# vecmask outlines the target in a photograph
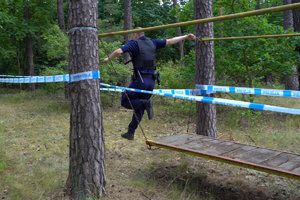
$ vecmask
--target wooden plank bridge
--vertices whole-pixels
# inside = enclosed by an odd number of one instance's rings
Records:
[[[195,156],[206,158],[242,167],[252,169],[285,177],[298,180],[300,181],[300,155],[281,151],[274,150],[232,142],[200,135],[188,134],[179,134],[181,135],[169,136],[153,140],[146,140],[148,145],[185,153]]]

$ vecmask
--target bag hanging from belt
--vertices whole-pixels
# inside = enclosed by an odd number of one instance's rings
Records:
[[[135,81],[139,78],[142,82],[143,83],[144,83],[143,78],[147,77],[148,78],[153,78],[154,82],[156,80],[159,86],[160,84],[160,72],[158,71],[157,73],[153,74],[141,74],[139,71],[135,70],[134,71],[134,72],[132,76],[132,80]]]

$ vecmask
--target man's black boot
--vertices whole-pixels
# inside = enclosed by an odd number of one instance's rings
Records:
[[[144,105],[148,115],[148,119],[150,120],[154,117],[153,104],[153,100],[151,99],[147,99],[149,100],[143,100],[143,103]]]
[[[129,131],[127,133],[121,134],[121,137],[125,138],[129,140],[134,140],[134,133],[133,133]]]

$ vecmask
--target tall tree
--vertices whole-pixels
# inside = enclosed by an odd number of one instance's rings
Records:
[[[215,85],[215,77],[214,70],[215,72],[214,63],[214,44],[212,40],[208,42],[196,42],[195,52],[196,54],[196,75],[195,80],[196,84]],[[216,119],[216,105],[208,103],[197,102],[197,118],[196,133],[199,134],[214,137],[218,136],[217,132]],[[194,18],[199,19],[212,17],[213,13],[212,8],[212,0],[194,0]],[[213,37],[214,33],[213,28],[213,23],[206,23],[202,24],[196,24],[195,29],[196,36],[201,38],[208,37]]]
[[[106,177],[105,176],[105,154],[102,115],[100,95],[99,80],[91,79],[93,80],[84,80],[77,82],[70,83],[70,98],[71,102],[70,125],[70,149],[69,174],[66,185],[69,193],[74,199],[85,199],[88,197],[97,197],[102,196],[105,192]],[[69,27],[70,31],[69,42],[69,74],[73,74],[93,70],[98,70],[99,60],[99,53],[97,27],[97,0],[69,0]]]
[[[260,0],[257,0],[256,9],[257,10],[261,9],[261,4]]]
[[[124,30],[131,30],[132,28],[132,9],[131,0],[124,0]],[[125,42],[127,42],[132,39],[132,34],[126,34],[124,37]],[[126,53],[125,56],[125,61],[131,60],[130,59],[130,57],[128,53]]]
[[[295,65],[293,65],[291,66],[292,74],[287,75],[286,78],[285,89],[290,90],[298,90],[299,88],[299,84],[297,66]],[[292,32],[294,28],[293,23],[293,11],[291,10],[286,10],[288,11],[284,11],[283,20],[284,30],[288,30],[289,28]],[[283,0],[283,4],[285,5],[293,3],[292,2],[292,0]]]
[[[294,9],[293,11],[293,15],[294,31],[296,32],[300,32],[300,8],[296,9]],[[300,66],[298,66],[298,74],[299,86],[298,90],[300,90]],[[296,51],[300,53],[300,44],[298,44],[296,48]],[[299,3],[300,1],[300,0],[292,0],[292,3]]]
[[[63,4],[63,0],[57,0],[57,14],[58,24],[63,33],[66,34],[65,26],[64,13]]]
[[[34,56],[33,51],[32,36],[30,32],[28,32],[26,38],[25,37],[27,59],[28,65],[28,72],[29,76],[34,76]],[[30,15],[29,4],[29,0],[23,0],[24,12],[24,19],[27,23],[28,26],[30,23]],[[31,91],[35,91],[35,84],[29,84]]]
[[[179,44],[179,48],[180,58],[181,60],[184,56],[184,48],[183,43],[184,45],[183,41],[181,41],[177,44]],[[177,0],[172,0],[173,2],[173,6],[176,10],[176,13],[178,13],[178,5]],[[178,36],[181,36],[182,34],[181,27],[177,27]],[[178,15],[179,14],[176,14],[175,19],[176,24],[178,21],[179,23]]]

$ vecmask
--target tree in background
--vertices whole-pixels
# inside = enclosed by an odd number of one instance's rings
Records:
[[[196,75],[195,80],[196,84],[215,85],[214,58],[214,44],[211,40],[207,42],[196,42],[196,46],[195,50],[196,56]],[[218,136],[217,132],[216,117],[216,105],[214,104],[199,102],[195,103],[197,108],[196,131],[197,134],[209,136],[214,137]],[[195,19],[199,19],[212,17],[213,13],[212,8],[212,0],[194,0],[194,11]],[[202,24],[196,24],[195,29],[196,37],[204,38],[205,37],[213,37],[214,33],[213,27],[213,23],[206,23]]]
[[[176,11],[175,22],[178,23],[179,21],[178,16],[178,12],[179,12],[177,0],[172,0],[173,2],[173,6]],[[178,43],[179,47],[179,51],[180,59],[183,59],[184,55],[184,50],[183,46],[184,48],[183,43],[184,45],[183,41],[181,41]],[[178,36],[182,36],[182,34],[181,27],[177,27]]]
[[[26,37],[25,39],[26,47],[26,51],[28,67],[28,75],[30,76],[34,76],[34,60],[32,38],[32,36],[30,32],[28,32]],[[28,26],[30,26],[30,18],[29,1],[27,0],[23,0],[24,10],[24,19],[27,23]],[[29,84],[31,91],[35,91],[35,84]]]
[[[298,8],[299,9],[294,9],[293,12],[293,17],[294,31],[296,32],[300,32],[300,9]],[[298,74],[299,86],[298,90],[300,90],[300,63],[299,65],[300,60],[298,60]],[[299,42],[295,50],[300,54],[300,44]],[[292,0],[293,3],[299,3],[300,1],[300,0]]]
[[[296,65],[292,65],[291,68],[292,73],[287,75],[286,74],[286,78],[285,89],[290,90],[298,90],[299,86],[298,74],[297,67]],[[284,30],[294,31],[293,22],[293,11],[291,10],[287,10],[289,11],[284,11],[283,20],[283,24]],[[292,0],[283,0],[283,4],[285,5],[293,3],[292,2]]]
[[[105,194],[105,187],[106,181],[104,160],[105,162],[104,138],[101,106],[99,80],[93,79],[70,83],[70,98],[71,102],[70,121],[70,147],[69,174],[66,185],[69,194],[75,199],[85,199],[89,197],[97,198]],[[69,0],[69,30],[77,26],[79,29],[70,31],[69,68],[69,74],[73,74],[87,71],[98,70],[99,61],[99,57],[97,23],[97,0]],[[95,29],[80,29],[81,27],[90,27]]]

